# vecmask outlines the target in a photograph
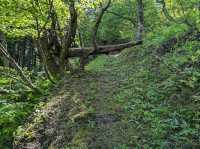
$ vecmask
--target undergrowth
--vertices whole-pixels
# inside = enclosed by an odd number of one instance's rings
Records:
[[[41,99],[45,99],[44,97],[48,95],[48,89],[49,89],[51,85],[49,81],[45,80],[42,76],[37,76],[37,80],[36,78],[31,78],[34,80],[34,84],[35,84],[43,90],[43,94],[39,95],[33,92],[23,84],[23,82],[18,76],[14,70],[6,68],[1,67],[0,70],[4,73],[0,73],[0,148],[6,149],[12,147],[13,135],[13,134],[19,125],[22,125],[26,121],[29,116],[37,107],[40,102],[45,102]],[[31,73],[27,72],[29,76],[31,77]]]
[[[126,141],[119,140],[120,144],[115,143],[114,147],[118,149],[125,148],[196,148],[200,148],[200,85],[200,66],[199,59],[200,45],[199,41],[188,41],[177,48],[175,45],[175,50],[161,57],[154,48],[146,46],[149,43],[153,43],[155,47],[170,37],[175,34],[179,35],[183,32],[185,32],[185,27],[181,25],[175,33],[174,31],[177,26],[173,27],[170,27],[163,31],[163,32],[156,33],[152,36],[147,38],[146,45],[133,49],[126,50],[126,51],[116,58],[111,56],[101,56],[89,64],[87,70],[100,72],[103,77],[111,77],[111,80],[116,80],[121,85],[117,86],[113,86],[114,93],[108,98],[112,102],[111,108],[116,105],[120,105],[120,111],[123,111],[123,119],[127,124]],[[113,129],[112,133],[119,130]],[[123,127],[123,121],[119,126]],[[107,104],[111,103],[106,99]],[[109,129],[112,130],[112,125]],[[166,36],[167,33],[170,36]]]
[[[173,25],[148,34],[143,45],[133,49],[128,49],[124,51],[118,56],[107,55],[99,56],[87,65],[85,73],[76,74],[68,78],[64,82],[62,89],[63,95],[67,91],[75,94],[71,100],[76,100],[81,102],[85,107],[78,109],[83,113],[88,112],[104,115],[109,121],[110,115],[117,115],[120,120],[106,124],[98,125],[95,119],[91,119],[86,123],[76,124],[76,122],[70,122],[70,126],[66,126],[67,128],[74,124],[75,130],[69,133],[73,134],[69,141],[66,137],[66,142],[62,142],[66,148],[79,148],[83,149],[92,148],[133,149],[132,148],[140,149],[143,148],[147,149],[152,148],[173,148],[200,148],[200,85],[200,66],[199,62],[200,52],[200,43],[197,41],[188,41],[179,46],[175,46],[172,51],[161,56],[157,52],[156,47],[170,38],[176,36],[183,34],[187,29],[185,25]],[[1,77],[1,83],[4,90],[8,90],[10,94],[5,94],[4,99],[5,103],[1,103],[0,112],[3,111],[4,114],[0,120],[1,134],[1,140],[5,147],[6,142],[11,141],[12,134],[18,125],[22,124],[27,116],[34,110],[40,98],[33,94],[28,90],[23,88],[21,84],[16,82],[18,80]],[[40,79],[34,83],[41,84],[48,94],[49,82]],[[87,114],[83,115],[82,118],[87,120]]]

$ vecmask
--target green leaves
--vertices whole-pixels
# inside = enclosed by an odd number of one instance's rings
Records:
[[[20,0],[22,1],[13,1],[1,0],[0,3],[3,5],[0,5],[0,16],[1,26],[1,30],[9,36],[25,36],[23,35],[32,33],[33,23],[32,18],[31,20],[31,15],[25,11],[27,9],[28,1]]]
[[[13,133],[17,128],[20,125],[24,123],[24,121],[30,114],[38,103],[41,102],[41,97],[44,96],[48,95],[48,90],[52,84],[47,80],[40,76],[37,76],[37,81],[36,78],[33,79],[35,84],[40,87],[43,91],[43,95],[41,95],[35,94],[22,83],[20,79],[16,74],[16,73],[13,69],[0,67],[0,72],[3,72],[2,74],[0,73],[0,148],[11,148],[12,145]],[[30,76],[30,72],[26,74]]]

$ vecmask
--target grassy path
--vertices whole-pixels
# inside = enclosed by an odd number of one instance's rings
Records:
[[[55,149],[122,149],[144,148],[146,149],[153,148],[198,148],[200,144],[200,136],[198,119],[199,103],[194,101],[193,96],[197,89],[191,89],[180,82],[181,79],[187,81],[187,77],[191,77],[181,65],[186,61],[181,61],[183,57],[179,52],[166,54],[162,59],[158,56],[153,49],[138,48],[125,51],[118,57],[106,56],[100,56],[88,65],[86,72],[67,77],[64,81],[61,82],[61,87],[52,98],[47,106],[49,110],[45,110],[40,113],[45,113],[41,121],[37,122],[37,116],[34,126],[29,125],[25,130],[29,127],[36,135],[30,136],[28,141],[24,143],[37,141],[32,146],[41,145],[31,149],[40,149],[44,148]],[[177,60],[180,60],[180,64],[177,67]],[[199,70],[195,68],[196,74]],[[57,99],[61,99],[59,103]],[[30,132],[25,132],[30,135]],[[193,83],[195,85],[198,81]]]

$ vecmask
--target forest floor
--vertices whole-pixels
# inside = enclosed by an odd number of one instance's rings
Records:
[[[144,46],[133,49],[127,49],[118,56],[99,56],[87,66],[86,72],[76,74],[66,77],[52,94],[47,105],[39,111],[33,122],[28,124],[23,128],[18,129],[15,139],[16,148],[23,148],[28,147],[36,149],[44,148],[55,149],[103,149],[162,148],[176,148],[195,149],[200,147],[200,124],[199,120],[200,113],[199,90],[199,80],[200,72],[199,68],[192,64],[188,58],[195,54],[195,47],[197,50],[200,46],[197,41],[191,41],[180,46],[174,51],[161,56],[157,52],[154,47]],[[188,50],[191,45],[193,50]]]

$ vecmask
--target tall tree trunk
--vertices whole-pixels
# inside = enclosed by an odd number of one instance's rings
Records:
[[[107,4],[103,7],[101,9],[97,17],[96,22],[93,28],[93,34],[92,39],[94,50],[95,51],[97,51],[98,47],[97,42],[97,38],[96,40],[98,30],[101,23],[103,17],[105,13],[111,4],[111,0],[108,0]]]
[[[142,41],[142,39],[144,28],[144,7],[143,2],[144,1],[140,0],[135,1],[137,2],[137,18],[138,26],[136,36],[136,41]]]
[[[69,60],[65,58],[69,55],[69,49],[71,46],[74,40],[76,35],[77,25],[77,19],[78,15],[75,7],[75,0],[70,0],[66,1],[66,0],[65,1],[67,4],[69,8],[70,14],[70,20],[68,29],[67,33],[66,33],[64,38],[64,42],[62,46],[62,49],[60,53],[59,63],[60,71],[60,77],[64,77],[63,76],[66,70],[66,68],[70,69],[70,67]]]

